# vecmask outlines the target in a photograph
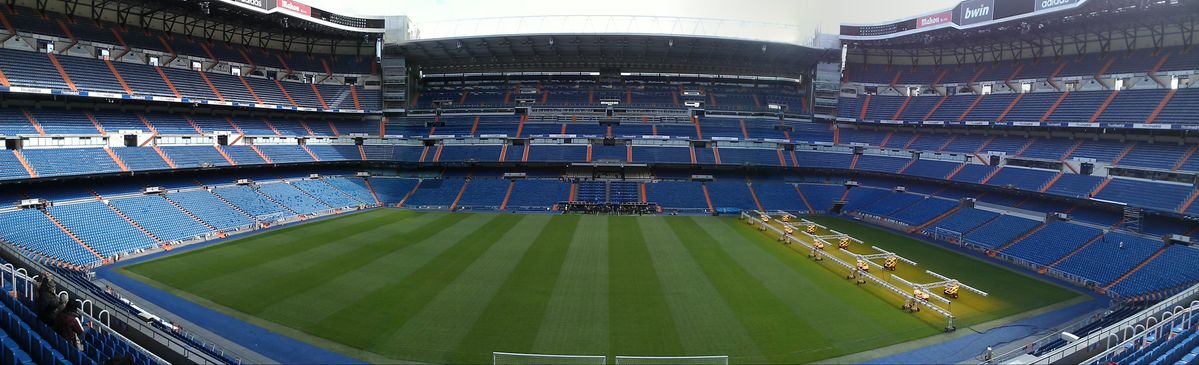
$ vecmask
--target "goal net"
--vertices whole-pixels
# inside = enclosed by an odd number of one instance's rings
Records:
[[[648,365],[671,364],[681,364],[688,365],[692,364],[701,365],[728,365],[728,356],[721,355],[719,356],[686,356],[664,357],[632,356],[615,356],[615,364],[620,365]]]
[[[493,352],[493,364],[498,365],[524,365],[547,364],[578,365],[602,365],[606,364],[606,356],[598,355],[568,355],[546,354],[513,353],[503,352]]]

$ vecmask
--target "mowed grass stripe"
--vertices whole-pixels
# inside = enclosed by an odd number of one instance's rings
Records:
[[[326,317],[355,303],[362,298],[372,294],[389,284],[412,273],[453,246],[446,242],[457,242],[481,227],[494,216],[486,215],[471,215],[449,225],[438,226],[421,219],[409,220],[395,224],[409,231],[386,239],[401,247],[353,270],[333,277],[319,285],[309,286],[307,291],[284,301],[280,301],[263,310],[263,316],[314,334],[311,327]]]
[[[196,289],[216,292],[217,302],[228,301],[241,301],[237,306],[243,312],[259,316],[265,314],[265,309],[309,290],[340,275],[354,270],[380,257],[403,247],[410,242],[384,239],[401,233],[407,228],[402,225],[381,225],[371,229],[343,232],[337,237],[318,236],[307,238],[311,240],[328,241],[328,243],[309,249],[302,253],[281,258],[264,258],[264,262],[239,277],[229,277],[214,287],[210,286]],[[446,214],[420,218],[428,223],[422,226],[421,233],[433,236],[464,217]],[[260,294],[248,298],[244,296],[228,296],[231,292]],[[244,280],[251,276],[256,280]]]
[[[532,352],[537,333],[541,326],[547,306],[564,259],[581,217],[577,215],[555,216],[545,225],[494,295],[468,333],[457,345],[448,359],[448,363],[481,363],[490,360],[489,349],[511,352]],[[587,323],[577,323],[575,328],[584,327]]]
[[[527,215],[511,226],[480,255],[454,277],[448,279],[449,284],[434,297],[432,301],[391,332],[376,339],[375,347],[389,349],[403,348],[406,354],[443,363],[458,362],[455,358],[464,358],[474,362],[480,362],[490,358],[491,350],[483,346],[473,349],[465,349],[463,353],[455,353],[463,338],[474,328],[485,309],[502,285],[510,276],[537,236],[544,230],[551,219],[550,215]]]
[[[664,283],[668,283],[665,295],[686,353],[678,355],[728,355],[733,358],[744,358],[761,359],[762,355],[726,300],[705,276],[702,268],[689,254],[678,236],[674,234],[663,217],[649,217],[641,220],[642,232],[656,272]],[[724,265],[734,264],[727,261]]]
[[[424,307],[459,274],[520,220],[522,216],[506,215],[456,214],[469,217],[479,226],[468,235],[458,240],[441,242],[450,247],[403,278],[378,278],[389,283],[374,292],[340,308],[309,327],[311,332],[320,333],[332,340],[390,357],[402,354],[399,350],[376,347],[382,339],[404,324],[410,317]]]
[[[719,241],[724,249],[740,259],[739,263],[790,305],[796,314],[835,310],[845,312],[840,316],[820,316],[806,319],[810,326],[821,329],[820,335],[830,341],[824,346],[808,346],[803,351],[815,354],[825,353],[816,358],[826,358],[839,351],[859,351],[938,333],[941,323],[932,323],[915,316],[905,314],[898,310],[900,303],[881,298],[847,280],[841,267],[827,261],[817,263],[807,260],[806,256],[783,245],[736,219],[721,217],[722,224],[707,224],[702,227]]]
[[[824,310],[837,310],[833,308],[813,307],[811,311],[797,312],[767,286],[764,280],[747,271],[751,269],[724,250],[719,241],[728,237],[714,237],[703,228],[716,222],[708,221],[703,225],[688,217],[668,219],[668,225],[681,240],[692,258],[699,263],[709,281],[713,283],[747,329],[759,349],[767,356],[763,359],[739,359],[746,362],[796,363],[803,360],[788,354],[798,349],[828,346],[829,340],[820,334],[825,329],[809,326],[809,316],[818,315]],[[761,262],[754,260],[753,265],[771,265],[767,262]],[[820,301],[809,296],[802,301]],[[731,242],[735,244],[746,244],[743,242]]]
[[[632,217],[611,217],[608,226],[609,260],[609,338],[610,354],[641,356],[668,356],[681,354],[684,350],[668,305],[664,297],[664,288],[656,272],[644,239],[640,233],[639,219]]]
[[[534,342],[533,352],[557,354],[606,354],[609,350],[608,336],[609,324],[608,296],[609,284],[609,260],[608,237],[609,218],[605,216],[585,216],[578,222],[564,259],[558,266],[559,273],[553,287],[547,308]]]
[[[388,222],[415,216],[412,212],[393,210],[377,210],[324,220],[319,224],[307,224],[288,227],[226,242],[154,260],[128,266],[121,268],[149,277],[153,277],[157,282],[203,295],[193,290],[210,281],[219,281],[226,277],[234,277],[262,263],[264,257],[284,257],[301,253],[312,247],[328,244],[328,240],[308,240],[298,241],[291,238],[296,235],[312,237],[341,234],[342,229],[362,230],[375,228]]]

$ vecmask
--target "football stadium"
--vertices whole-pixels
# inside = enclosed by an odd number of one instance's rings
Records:
[[[358,16],[330,1],[308,4],[293,0],[9,0],[0,6],[0,349],[0,364],[758,364],[831,363],[900,364],[1199,364],[1199,192],[1199,0],[965,0],[863,23],[839,20],[830,33],[807,21],[820,15],[815,1],[786,5],[804,19],[775,23],[784,11],[759,19],[666,16],[647,9],[634,15],[521,15],[422,22],[406,15]],[[752,0],[746,9],[784,2]]]

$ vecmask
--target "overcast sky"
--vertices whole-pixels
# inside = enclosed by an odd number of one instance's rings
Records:
[[[305,3],[325,10],[353,15],[408,15],[419,28],[422,23],[438,22],[457,19],[541,15],[638,15],[710,18],[786,24],[803,29],[819,29],[827,33],[836,33],[840,23],[870,23],[887,21],[952,7],[958,0],[300,0]]]

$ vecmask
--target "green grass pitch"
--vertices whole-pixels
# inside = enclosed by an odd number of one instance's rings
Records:
[[[897,302],[872,294],[844,279],[844,274],[811,261],[732,217],[653,217],[434,213],[382,209],[285,228],[122,268],[118,271],[255,324],[362,360],[382,362],[488,363],[493,351],[563,354],[670,356],[693,355],[727,355],[735,363],[807,363],[939,334],[945,322],[900,311]],[[980,306],[956,309],[961,327],[1009,316],[1078,297],[1078,293],[932,245],[844,220],[816,216],[814,220],[914,260],[925,266],[991,293]]]

